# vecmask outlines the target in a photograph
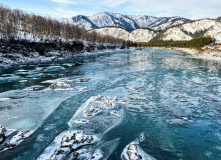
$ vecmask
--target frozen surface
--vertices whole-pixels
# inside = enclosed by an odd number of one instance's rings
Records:
[[[81,150],[78,152],[76,151],[80,146],[90,145],[94,143],[99,141],[105,133],[121,123],[123,119],[124,114],[122,106],[118,106],[112,101],[111,101],[106,97],[98,95],[100,96],[94,96],[87,100],[76,112],[73,118],[70,120],[69,125],[70,126],[69,131],[64,132],[57,136],[50,146],[46,148],[42,155],[38,158],[39,160],[48,159],[63,159],[72,153],[74,157],[79,155],[80,159],[101,159],[103,156],[103,152],[99,149],[94,150],[94,153],[89,153],[89,151]],[[113,108],[120,110],[118,115],[113,117],[109,110]],[[113,150],[109,150],[105,149],[105,157],[107,157],[111,154]],[[105,144],[100,143],[100,148],[105,148]],[[75,119],[79,117],[87,117],[87,119]],[[83,130],[75,130],[79,128]],[[91,149],[97,148],[96,146]],[[71,153],[74,151],[76,152]]]
[[[95,153],[102,153],[94,150],[102,151],[103,159],[120,159],[123,149],[135,139],[139,137],[139,141],[139,147],[146,153],[157,159],[192,159],[196,160],[221,159],[221,136],[220,132],[221,116],[220,108],[221,96],[221,64],[217,62],[198,59],[184,52],[176,50],[166,50],[149,49],[140,51],[115,52],[118,54],[109,54],[98,57],[84,58],[78,59],[78,62],[70,60],[64,62],[44,64],[46,63],[19,66],[18,68],[11,68],[0,71],[0,122],[5,127],[20,130],[36,130],[29,139],[14,149],[6,151],[0,154],[0,159],[11,159],[16,160],[37,159],[42,153],[55,139],[59,134],[65,132],[82,130],[85,135],[91,135],[99,137],[99,141],[90,145],[84,145],[76,150],[84,149],[84,153],[90,158]],[[72,90],[51,90],[47,88],[51,85],[58,82],[63,82],[75,86]],[[96,95],[101,95],[108,98],[109,102],[97,101],[91,97]],[[100,112],[91,116],[84,116],[87,110],[92,113],[96,112],[96,109],[90,108],[94,105],[100,107]],[[34,85],[40,85],[46,87],[42,90],[23,90]],[[86,82],[80,82],[77,78],[92,78]],[[75,155],[67,154],[68,158]],[[136,86],[136,89],[131,89],[131,86]],[[142,131],[144,136],[139,136]],[[84,105],[86,101],[89,105]],[[66,149],[65,153],[70,153]],[[106,105],[115,107],[108,107]]]
[[[102,135],[109,131],[111,129],[118,125],[122,122],[125,117],[124,107],[122,104],[118,103],[114,100],[110,100],[108,97],[97,95],[99,96],[94,96],[87,100],[76,112],[72,119],[68,123],[71,128],[75,128],[75,127],[83,129],[85,132]],[[79,123],[78,121],[82,119],[83,118],[88,122],[86,123]]]
[[[78,131],[67,131],[62,133],[57,136],[50,146],[45,149],[45,150],[38,159],[39,160],[57,159],[61,159],[66,157],[71,151],[71,148],[75,150],[76,149],[80,147],[85,145],[92,144],[98,141],[98,139],[96,136],[90,135],[85,135],[82,130],[81,132],[80,130]]]

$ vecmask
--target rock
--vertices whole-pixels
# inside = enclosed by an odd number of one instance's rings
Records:
[[[6,128],[5,128],[2,126],[0,126],[0,134],[4,134],[6,132]]]
[[[11,136],[12,134],[16,132],[16,130],[8,130],[6,128],[3,136],[6,137],[2,139],[4,140],[1,142],[3,144],[1,148],[0,149],[0,153],[9,149],[12,149],[16,147],[28,137],[33,133],[33,131],[27,130],[23,130],[19,131],[13,136]],[[9,136],[9,140],[8,138]]]
[[[27,138],[30,133],[30,130],[22,130],[20,131],[8,141],[6,142],[8,147],[9,145],[11,149],[12,146],[13,148],[19,144],[26,138]]]
[[[55,90],[64,90],[71,89],[74,87],[71,85],[67,84],[63,82],[56,82],[58,83],[51,84],[49,87],[50,89]]]
[[[3,143],[6,138],[5,134],[6,130],[3,126],[0,126],[0,144]]]
[[[77,79],[81,82],[87,82],[91,80],[91,78],[79,78]]]

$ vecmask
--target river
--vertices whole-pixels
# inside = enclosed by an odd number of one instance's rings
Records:
[[[116,97],[126,100],[127,123],[122,126],[117,126],[111,130],[104,136],[102,140],[108,142],[115,139],[119,140],[116,146],[111,152],[109,160],[118,160],[125,146],[138,137],[140,133],[144,133],[145,140],[139,144],[145,152],[159,160],[170,160],[174,159],[193,160],[221,159],[221,66],[219,63],[197,59],[186,53],[178,50],[154,49],[149,49],[140,51],[117,51],[110,53],[89,56],[55,62],[48,62],[32,64],[25,64],[18,66],[0,70],[0,124],[8,128],[19,129],[30,129],[35,131],[28,139],[15,149],[0,154],[0,159],[33,160],[40,156],[45,149],[54,139],[60,133],[68,129],[68,123],[75,113],[78,108],[92,96],[101,95],[111,97]],[[47,87],[52,83],[61,81],[76,86],[71,90],[51,90]],[[25,90],[28,86],[41,85],[46,89],[39,91],[33,91]],[[87,82],[79,82],[77,78],[92,78]]]

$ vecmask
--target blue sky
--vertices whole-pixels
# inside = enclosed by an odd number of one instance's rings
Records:
[[[160,17],[179,16],[192,19],[209,18],[216,18],[221,16],[221,0],[0,0],[0,3],[8,7],[21,9],[29,13],[33,13],[54,18],[68,18],[77,15],[84,15],[88,16],[102,12],[110,12],[123,14],[128,15],[148,15]]]

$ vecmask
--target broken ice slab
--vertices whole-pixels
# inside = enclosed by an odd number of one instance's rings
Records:
[[[117,103],[113,99],[113,101],[106,97],[102,96],[93,96],[84,103],[76,112],[73,117],[69,122],[69,126],[74,129],[79,129],[83,130],[87,133],[94,134],[100,134],[100,137],[114,127],[122,123],[125,117],[125,112],[124,105],[121,103]],[[82,119],[87,120],[87,123],[77,123]]]
[[[69,122],[69,127],[70,125],[69,131],[66,131],[57,136],[51,145],[47,147],[38,160],[59,159],[72,159],[77,156],[84,158],[86,155],[86,159],[103,159],[108,156],[117,148],[118,142],[103,143],[102,141],[99,145],[90,145],[99,141],[105,133],[121,123],[125,116],[124,108],[122,104],[116,104],[112,101],[106,97],[100,96],[92,97],[88,100],[78,109],[73,117]],[[102,112],[96,115],[90,116],[84,115],[93,105],[98,106],[102,108]],[[79,150],[83,152],[77,152],[79,148],[83,146],[87,148],[90,147],[90,150]],[[111,114],[111,111],[118,111],[114,113],[119,113],[119,116]],[[105,153],[104,157],[102,153]]]
[[[75,120],[74,123],[88,123],[90,121],[86,119],[77,119],[79,120]]]
[[[114,110],[112,111],[111,112],[112,115],[121,116],[116,110]]]
[[[24,90],[37,91],[45,89],[45,86],[39,85],[33,85],[35,86],[31,86],[24,89]]]
[[[145,160],[156,160],[155,158],[149,155],[145,152],[143,151],[138,142],[132,142],[128,145],[127,145],[125,149],[124,149],[122,154],[121,155],[121,159],[124,160],[142,160],[140,159]]]
[[[104,155],[103,156],[103,152],[99,149],[97,149],[93,152],[95,153],[91,153],[88,149],[81,149],[79,150],[75,152],[74,151],[72,155],[71,155],[70,159],[85,160],[102,160]]]
[[[126,146],[123,151],[121,155],[121,159],[124,160],[156,160],[156,159],[148,154],[145,151],[144,152],[140,146],[139,142],[140,140],[140,142],[144,140],[145,138],[143,134],[142,134],[138,137],[140,138],[138,141],[138,139],[135,140]],[[141,137],[142,135],[142,139]]]
[[[50,146],[46,148],[44,152],[38,158],[38,160],[45,160],[63,159],[71,152],[82,146],[92,144],[98,141],[99,140],[97,136],[93,135],[86,135],[83,131],[79,130],[80,131],[66,131],[57,136]]]
[[[81,149],[73,152],[68,158],[70,157],[70,159],[86,160],[104,160],[108,159],[111,154],[115,151],[119,143],[119,138],[115,139],[114,140],[105,142],[106,141],[101,141],[94,145],[89,148],[85,149]]]
[[[11,129],[7,129],[1,126],[0,127],[0,153],[5,151],[11,149],[15,148],[28,137],[33,133],[33,131],[27,130],[23,130],[19,131]]]
[[[56,82],[58,83],[51,84],[49,87],[50,89],[55,90],[69,90],[73,88],[74,86],[71,85],[64,82]]]

